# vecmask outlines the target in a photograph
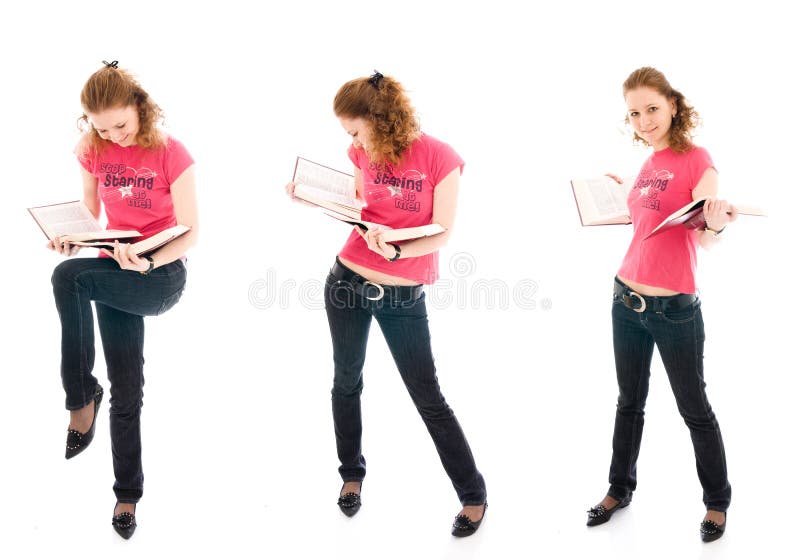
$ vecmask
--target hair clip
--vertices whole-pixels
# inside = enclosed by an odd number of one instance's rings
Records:
[[[369,82],[375,89],[379,89],[379,86],[380,82],[384,77],[381,73],[376,70],[375,70],[373,75],[369,78]]]
[[[111,62],[110,63],[104,60],[101,62],[108,68],[112,68],[117,69],[118,67],[118,62],[119,61],[115,60]]]

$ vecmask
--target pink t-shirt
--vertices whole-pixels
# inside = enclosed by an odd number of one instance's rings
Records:
[[[692,201],[692,192],[708,168],[713,168],[711,157],[704,148],[695,147],[686,153],[677,153],[669,148],[654,152],[645,162],[628,197],[628,205],[634,229],[633,239],[617,275],[639,283],[685,293],[695,293],[696,250],[699,243],[697,232],[683,227],[670,228],[648,239],[644,239],[652,230],[671,214]]]
[[[449,145],[423,133],[404,153],[400,165],[372,163],[363,148],[357,149],[351,145],[347,154],[363,175],[363,186],[366,205],[362,211],[362,219],[396,228],[413,227],[432,223],[435,186],[456,168],[463,172],[464,161]],[[357,232],[353,231],[339,254],[343,258],[365,267],[388,274],[414,280],[422,284],[432,284],[439,278],[438,251],[417,257],[404,258],[391,262],[369,249],[366,243]]]
[[[181,142],[167,135],[165,146],[151,150],[136,146],[123,147],[110,142],[100,154],[92,152],[77,153],[80,165],[98,179],[98,195],[104,206],[109,229],[138,230],[145,238],[177,224],[170,188],[172,184],[194,161]]]

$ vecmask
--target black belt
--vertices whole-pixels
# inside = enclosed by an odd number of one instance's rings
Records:
[[[337,257],[337,259],[330,271],[331,275],[341,282],[347,283],[353,289],[355,293],[369,300],[375,301],[387,299],[394,301],[413,301],[421,297],[424,290],[424,285],[414,285],[410,286],[394,285],[386,285],[373,282],[359,275],[342,264]]]
[[[619,299],[625,306],[635,311],[640,313],[648,309],[657,313],[661,313],[667,310],[678,310],[686,307],[694,303],[698,298],[696,294],[678,294],[671,296],[648,296],[642,295],[632,290],[618,279],[615,277],[614,292],[615,299]]]

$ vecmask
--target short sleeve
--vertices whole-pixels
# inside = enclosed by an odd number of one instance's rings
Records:
[[[690,166],[691,181],[690,182],[690,190],[693,190],[697,186],[703,175],[709,168],[716,169],[710,155],[706,149],[701,147],[695,147],[691,153]]]
[[[96,153],[91,147],[89,143],[84,136],[75,147],[73,151],[80,164],[85,170],[91,174],[95,174],[97,162]]]
[[[437,185],[457,167],[462,174],[465,163],[458,153],[448,144],[437,140],[431,144],[430,165],[434,187]]]
[[[174,138],[168,136],[164,164],[167,182],[171,184],[180,177],[183,172],[195,162],[183,144]]]
[[[366,153],[363,148],[357,148],[351,144],[348,149],[347,155],[356,168],[362,169],[362,161],[363,157],[366,157]]]

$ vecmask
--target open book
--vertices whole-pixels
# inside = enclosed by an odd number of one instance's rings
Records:
[[[28,208],[31,215],[49,240],[59,237],[62,242],[68,242],[76,246],[113,249],[115,240],[123,240],[141,237],[141,233],[134,230],[104,230],[81,200],[51,205]],[[145,239],[132,244],[134,252],[139,256],[150,253],[188,232],[192,228],[182,225],[175,225]]]
[[[662,221],[653,231],[648,234],[646,239],[658,233],[679,225],[683,225],[686,229],[698,229],[705,228],[706,224],[703,212],[703,207],[705,202],[709,197],[702,197],[691,202],[674,212]],[[739,205],[737,203],[735,206],[739,214],[743,215],[766,216],[766,213],[762,209],[752,206]]]
[[[634,177],[626,177],[621,185],[608,176],[588,179],[571,179],[572,188],[582,226],[629,224],[631,221],[627,205],[627,198],[635,179]]]
[[[297,157],[293,179],[295,185],[294,196],[322,208],[359,220],[361,209],[364,205],[356,196],[356,190],[353,175],[321,165],[301,157]]]
[[[413,227],[395,229],[385,225],[362,220],[361,213],[364,203],[357,198],[354,179],[352,175],[313,162],[304,158],[297,157],[293,182],[295,183],[294,196],[321,208],[324,214],[346,223],[359,226],[364,232],[371,228],[383,230],[383,239],[387,242],[401,241],[434,235],[445,231],[444,227],[435,223]]]
[[[63,203],[28,208],[29,212],[49,240],[60,237],[65,241],[75,244],[79,242],[103,241],[141,237],[140,232],[133,230],[124,231],[118,230],[105,230],[97,221],[82,201],[71,201]]]
[[[178,224],[178,225],[163,230],[145,239],[131,245],[136,255],[141,256],[149,254],[176,239],[189,232],[192,229],[188,226]],[[114,251],[114,241],[88,241],[86,242],[78,241],[71,244],[86,247],[104,248]]]
[[[384,242],[393,242],[414,239],[422,237],[435,235],[444,232],[445,228],[439,224],[435,223],[419,226],[395,229],[384,225],[359,219],[352,218],[329,210],[324,210],[325,214],[346,223],[360,227],[364,231],[374,228],[381,230]]]

